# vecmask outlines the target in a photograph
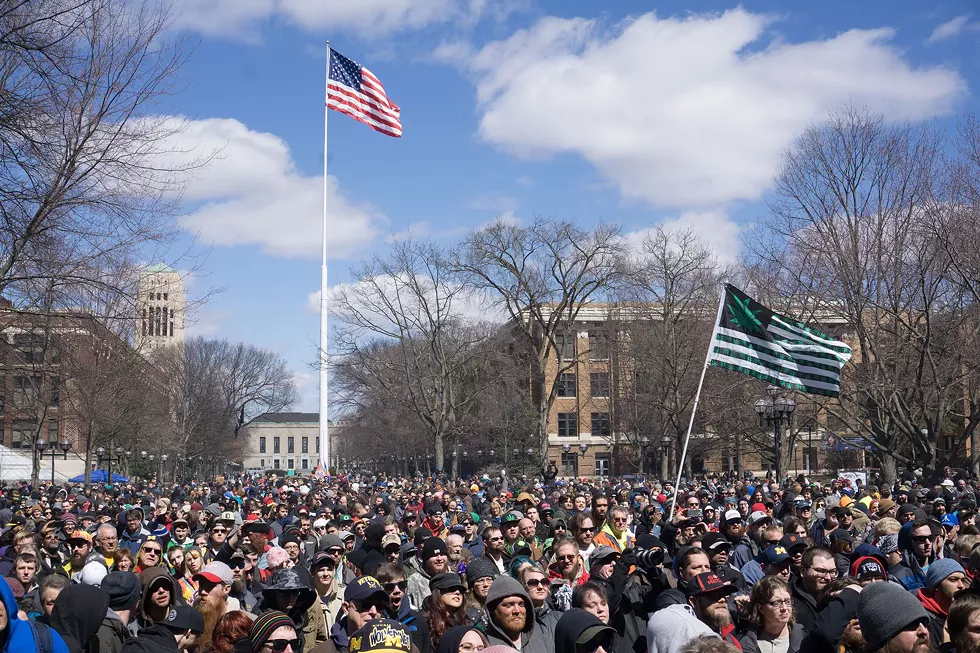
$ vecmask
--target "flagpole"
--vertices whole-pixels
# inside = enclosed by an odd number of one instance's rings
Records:
[[[677,498],[680,488],[680,482],[695,418],[706,373],[709,366],[710,357],[717,329],[723,309],[726,294],[723,286],[722,288],[719,303],[705,360],[697,387],[681,456],[678,463],[676,479],[674,486],[674,495],[668,521],[672,521],[676,507]]]
[[[325,474],[329,474],[330,449],[328,407],[329,396],[328,387],[328,277],[327,256],[328,252],[327,231],[328,170],[328,120],[329,110],[327,103],[331,56],[330,40],[326,40],[326,68],[324,106],[323,188],[322,245],[320,304],[320,339],[319,344],[320,352],[319,361],[320,365],[319,384],[319,419],[320,463]]]

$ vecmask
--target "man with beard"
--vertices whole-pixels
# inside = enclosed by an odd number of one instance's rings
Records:
[[[950,608],[947,620],[947,627],[955,653],[980,653],[980,596],[972,593],[966,593],[957,599]]]
[[[93,540],[90,534],[82,530],[76,530],[67,540],[66,544],[70,555],[68,563],[64,568],[67,574],[74,579],[81,571],[88,560],[87,559],[93,552]]]
[[[243,611],[252,612],[257,601],[256,597],[250,590],[247,578],[247,572],[252,568],[245,554],[238,548],[232,555],[228,563],[229,568],[231,569],[233,576],[229,597],[237,600]]]
[[[733,550],[738,547],[743,547],[751,549],[752,543],[746,534],[744,525],[741,514],[738,510],[730,509],[723,514],[723,518],[721,526],[721,531],[732,546]],[[731,555],[729,555],[729,564],[736,570],[740,570],[740,566],[733,560]]]
[[[41,568],[40,573],[43,575],[54,573],[65,575],[64,567],[68,557],[63,548],[61,539],[59,538],[57,528],[57,522],[50,522],[41,530],[42,544],[40,551],[40,562]]]
[[[931,653],[937,649],[937,645],[931,641],[928,628],[929,614],[912,593],[905,590],[899,585],[891,582],[877,582],[866,586],[862,591],[858,603],[858,618],[864,638],[867,643],[867,651],[883,653]]]
[[[194,575],[193,579],[198,583],[198,591],[194,606],[202,615],[205,621],[205,627],[204,634],[198,643],[202,650],[206,649],[210,642],[210,637],[218,620],[226,613],[241,609],[237,600],[228,596],[234,579],[232,571],[225,563],[215,561],[207,564],[200,573]]]
[[[956,594],[970,586],[971,582],[962,566],[955,560],[948,558],[943,558],[935,561],[929,568],[926,577],[926,587],[916,590],[915,596],[930,615],[928,626],[932,642],[942,642],[948,612]]]
[[[426,539],[422,546],[420,571],[408,578],[408,593],[412,607],[421,607],[424,599],[430,595],[429,581],[436,575],[448,571],[448,548],[444,541],[436,537]]]
[[[485,545],[484,557],[494,564],[499,573],[504,573],[506,569],[504,561],[504,550],[505,544],[503,535],[500,529],[496,527],[489,527],[484,530],[482,535]]]
[[[485,633],[491,645],[501,645],[516,649],[524,653],[552,653],[554,649],[554,639],[545,627],[534,618],[534,606],[528,593],[519,582],[508,576],[499,576],[493,582],[487,595],[486,608],[488,619]]]
[[[688,583],[687,592],[688,601],[699,620],[720,636],[725,641],[740,649],[738,641],[734,633],[735,628],[731,618],[728,603],[728,596],[738,591],[734,584],[724,581],[714,572],[706,572],[698,575]]]

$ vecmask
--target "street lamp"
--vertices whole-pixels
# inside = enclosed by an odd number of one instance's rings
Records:
[[[107,481],[110,485],[113,483],[112,470],[113,462],[118,463],[123,462],[124,458],[132,455],[132,452],[124,450],[122,446],[118,446],[110,452],[100,445],[96,450],[100,468],[103,460],[107,462]]]
[[[71,447],[71,442],[63,439],[56,443],[52,442],[50,451],[52,460],[51,465],[51,483],[55,484],[55,460],[59,449],[63,452],[63,459],[67,460],[67,453]],[[35,443],[35,447],[38,451],[39,459],[43,462],[44,453],[48,446],[48,442],[43,439],[38,439]]]
[[[784,424],[788,423],[796,408],[796,402],[791,398],[785,396],[778,387],[771,385],[766,388],[767,398],[761,398],[754,403],[754,408],[759,417],[760,426],[771,426],[773,430],[775,453],[775,469],[778,484],[782,482],[781,433]]]

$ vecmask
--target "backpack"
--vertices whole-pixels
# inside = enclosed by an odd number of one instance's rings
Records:
[[[53,640],[50,629],[47,625],[31,620],[27,621],[31,629],[33,638],[36,644],[38,653],[53,653]]]

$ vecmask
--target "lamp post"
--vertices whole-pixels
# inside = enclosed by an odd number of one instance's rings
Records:
[[[784,424],[788,423],[796,408],[796,402],[791,398],[785,396],[778,387],[771,385],[766,388],[767,398],[761,398],[755,402],[754,408],[759,417],[760,426],[771,426],[773,430],[775,454],[775,467],[777,482],[781,484],[782,480],[781,435]]]
[[[71,442],[67,440],[61,440],[56,443],[52,442],[50,451],[52,460],[51,465],[51,483],[55,484],[55,461],[59,448],[63,454],[63,459],[67,460],[67,453],[71,447]],[[35,443],[35,447],[38,451],[39,459],[43,462],[44,453],[48,446],[48,442],[43,439],[38,439]]]
[[[578,462],[578,457],[584,457],[589,449],[589,444],[585,443],[581,443],[577,446],[579,450],[575,459],[575,465],[572,476],[579,477]],[[562,450],[566,455],[572,452],[572,445],[567,443],[562,445]]]
[[[639,470],[640,474],[645,473],[645,469],[648,452],[648,448],[651,440],[645,435],[640,438],[640,457]]]
[[[532,447],[528,447],[525,451],[526,456],[522,464],[522,469],[525,474],[526,472],[526,466],[528,462],[532,462],[535,451]],[[532,466],[533,469],[533,463]]]
[[[164,475],[166,463],[169,457],[168,454],[160,454],[160,473],[158,477],[158,483],[162,483]]]
[[[112,466],[114,462],[118,463],[123,461],[125,457],[132,455],[132,452],[126,451],[120,446],[115,447],[112,451],[108,451],[103,447],[99,446],[96,450],[100,468],[103,460],[107,461],[107,481],[110,485],[113,483],[112,470]]]

